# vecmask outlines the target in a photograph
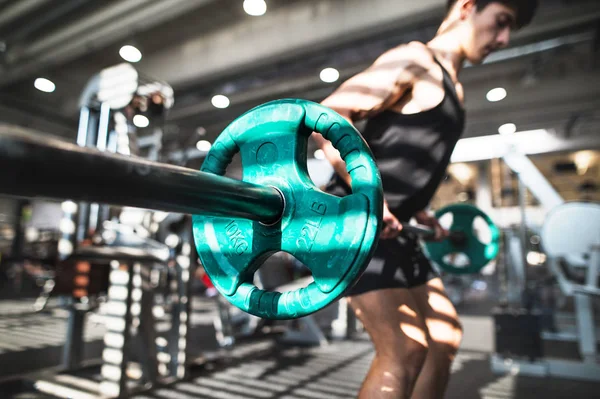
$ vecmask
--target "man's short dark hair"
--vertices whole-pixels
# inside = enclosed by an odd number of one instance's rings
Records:
[[[516,27],[519,29],[529,24],[533,18],[537,9],[538,4],[538,0],[475,0],[476,6],[479,12],[492,3],[500,3],[516,9],[517,14]],[[449,13],[458,0],[447,0],[447,12]]]

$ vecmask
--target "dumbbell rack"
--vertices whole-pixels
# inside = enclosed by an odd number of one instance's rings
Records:
[[[190,264],[186,262],[178,263],[175,268],[175,279],[165,292],[173,299],[168,317],[157,317],[155,297],[156,288],[151,285],[151,269],[154,264],[166,264],[166,259],[157,253],[136,248],[82,247],[73,256],[79,260],[84,259],[94,264],[105,262],[111,269],[109,279],[108,300],[101,308],[101,316],[106,328],[101,364],[96,361],[82,361],[83,335],[84,320],[87,313],[84,309],[72,308],[70,312],[67,341],[63,353],[63,362],[61,366],[27,374],[18,378],[21,386],[30,386],[36,392],[66,397],[89,398],[97,397],[110,398],[124,398],[160,385],[167,385],[187,377],[187,338],[190,320]],[[98,371],[100,375],[100,383],[95,382]]]

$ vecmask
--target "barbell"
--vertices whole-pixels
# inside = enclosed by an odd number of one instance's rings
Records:
[[[103,203],[193,214],[193,231],[199,256],[214,285],[231,303],[256,316],[274,319],[298,318],[321,309],[337,299],[358,279],[374,252],[381,227],[383,196],[380,176],[370,151],[363,138],[351,124],[334,111],[309,101],[288,99],[271,102],[254,108],[233,121],[217,139],[207,155],[200,172],[188,169],[102,152],[3,126],[0,130],[0,193],[9,195]],[[306,166],[308,139],[313,131],[320,133],[338,149],[352,178],[353,194],[342,198],[322,192],[312,182]],[[289,252],[312,271],[314,282],[299,290],[281,293],[264,291],[251,284],[252,276],[266,258],[278,251]],[[227,166],[239,151],[243,167],[242,182],[224,176]]]
[[[285,319],[301,317],[319,310],[339,298],[360,277],[374,252],[381,228],[383,197],[381,179],[370,149],[353,125],[332,110],[310,101],[287,99],[270,102],[250,110],[231,123],[217,139],[208,153],[200,171],[102,152],[5,126],[0,126],[0,194],[103,203],[193,214],[193,230],[197,251],[206,271],[217,290],[235,306],[257,316],[274,319]],[[352,194],[342,197],[327,194],[316,187],[309,176],[306,163],[308,139],[312,132],[321,133],[339,152],[352,179]],[[251,283],[253,276],[265,259],[279,251],[289,252],[311,270],[315,282],[298,290],[280,293],[261,290]],[[458,225],[455,237],[447,242],[464,250],[466,245],[473,244],[466,222]],[[241,181],[224,177],[227,167],[238,152],[242,156],[243,174]],[[428,231],[407,225],[415,234],[426,235]],[[438,243],[427,243],[431,254],[442,253],[431,246]],[[457,249],[445,246],[446,251]]]

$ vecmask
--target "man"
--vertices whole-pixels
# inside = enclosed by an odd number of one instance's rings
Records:
[[[537,0],[449,0],[447,14],[435,37],[426,44],[414,42],[391,49],[379,57],[372,66],[345,82],[322,103],[350,121],[367,120],[363,135],[372,150],[381,173],[384,191],[384,225],[377,251],[362,277],[349,293],[351,305],[373,340],[376,354],[359,394],[359,398],[442,398],[448,382],[451,364],[462,337],[462,329],[455,309],[447,297],[441,280],[421,251],[417,237],[401,230],[401,224],[412,218],[435,229],[437,241],[448,235],[435,218],[424,211],[444,176],[452,151],[464,128],[463,89],[457,77],[466,61],[479,65],[490,53],[508,45],[511,31],[523,27],[530,22],[537,7]],[[351,182],[343,161],[331,143],[317,133],[313,137],[337,172],[326,190],[341,196],[348,192]]]

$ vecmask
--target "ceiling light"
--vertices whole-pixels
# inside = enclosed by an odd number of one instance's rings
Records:
[[[244,0],[243,7],[246,13],[252,16],[261,16],[265,14],[267,10],[267,3],[263,0]]]
[[[222,109],[226,108],[230,105],[230,101],[229,98],[223,95],[216,95],[212,97],[211,102],[214,107]]]
[[[467,185],[473,176],[473,172],[471,168],[467,164],[463,163],[456,163],[449,166],[449,172],[457,181],[463,185]]]
[[[34,83],[34,87],[43,92],[45,92],[49,93],[54,92],[56,87],[54,83],[51,81],[45,78],[37,78]]]
[[[207,152],[211,149],[212,145],[209,141],[205,140],[201,140],[197,142],[196,147],[199,151],[203,152]]]
[[[323,82],[330,83],[336,82],[338,80],[340,75],[338,70],[334,68],[326,68],[322,70],[320,74],[320,78]]]
[[[503,124],[503,125],[499,127],[498,132],[499,134],[504,135],[509,135],[514,134],[517,130],[516,125],[512,123],[506,123],[508,124]]]
[[[595,158],[594,152],[587,150],[589,151],[583,151],[577,152],[574,156],[574,162],[576,166],[578,175],[583,175],[586,173],[593,163]]]
[[[142,54],[140,50],[133,46],[129,45],[126,45],[120,48],[119,52],[120,56],[126,61],[133,63],[139,62],[142,58]]]
[[[503,100],[507,95],[507,91],[503,88],[494,88],[487,93],[486,97],[488,101],[493,102],[497,102]]]
[[[133,117],[133,122],[136,127],[140,128],[144,128],[148,126],[149,124],[149,120],[146,116],[138,114]]]

